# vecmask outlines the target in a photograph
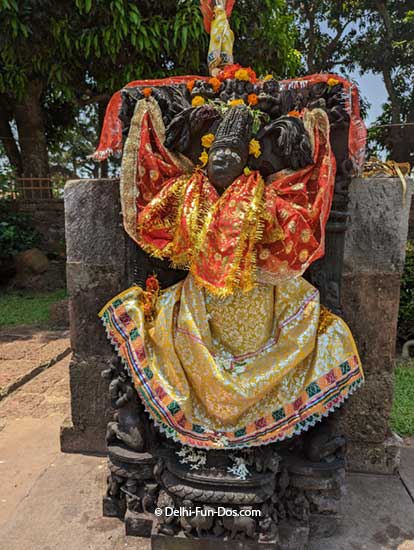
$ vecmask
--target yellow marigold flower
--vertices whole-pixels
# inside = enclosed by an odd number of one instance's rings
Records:
[[[210,148],[214,141],[215,137],[216,136],[212,133],[210,133],[203,136],[202,135],[201,142],[202,146],[208,149],[209,148]]]
[[[258,158],[261,154],[261,149],[259,141],[255,139],[251,139],[249,143],[249,154],[255,156],[253,157]]]
[[[197,95],[192,100],[192,106],[194,107],[198,107],[204,104],[205,103],[205,99],[201,96]]]
[[[328,79],[327,84],[330,87],[337,86],[335,85],[339,84],[339,80],[336,79],[331,77],[331,78]]]
[[[245,69],[238,69],[235,73],[234,75],[237,80],[249,81],[250,79],[250,77],[248,71]]]
[[[273,79],[273,75],[271,74],[266,74],[268,75],[264,76],[263,81],[267,81]]]
[[[251,170],[250,169],[248,166],[245,166],[243,171],[246,176],[247,176],[251,174]]]
[[[209,157],[208,153],[205,151],[203,151],[200,156],[199,159],[201,163],[202,167],[205,167],[208,161]]]
[[[240,98],[236,99],[233,99],[228,101],[228,105],[233,106],[242,105],[244,104],[244,100]]]

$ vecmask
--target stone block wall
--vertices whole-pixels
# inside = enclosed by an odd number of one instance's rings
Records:
[[[13,203],[13,209],[18,213],[26,214],[30,217],[31,223],[36,230],[40,235],[41,241],[39,246],[46,253],[50,252],[63,254],[65,250],[65,231],[64,208],[64,203],[62,199],[40,200],[18,200]]]
[[[413,188],[411,180],[404,205],[401,181],[397,178],[379,177],[353,180],[350,190],[350,226],[346,233],[342,297],[345,319],[353,332],[362,361],[366,379],[365,385],[355,393],[340,415],[341,426],[348,439],[348,467],[353,470],[392,473],[398,466],[398,448],[389,428],[389,421],[392,404],[394,383],[393,376],[401,274],[404,266],[410,204]]]
[[[71,404],[72,417],[66,421],[61,431],[61,446],[63,451],[72,452],[105,452],[105,430],[109,418],[108,383],[101,378],[101,373],[108,365],[114,354],[97,314],[108,300],[127,287],[127,236],[123,230],[120,210],[119,185],[118,180],[74,180],[67,183],[64,191],[67,258],[67,284],[69,296],[70,332],[73,355],[70,368]]]
[[[344,316],[354,334],[366,372],[366,383],[338,413],[338,426],[348,437],[348,467],[354,470],[390,473],[396,468],[398,451],[389,433],[389,418],[392,401],[395,340],[398,309],[400,274],[403,268],[410,199],[413,190],[410,184],[406,203],[403,207],[400,179],[383,178],[353,180],[350,192],[351,225],[346,235],[343,286]],[[107,384],[99,375],[114,355],[105,335],[96,314],[107,301],[131,283],[129,268],[129,241],[122,227],[117,180],[77,180],[66,183],[65,192],[68,291],[70,295],[71,339],[74,354],[71,365],[71,382],[72,416],[62,428],[61,444],[64,451],[85,452],[105,452],[105,428],[108,417]]]

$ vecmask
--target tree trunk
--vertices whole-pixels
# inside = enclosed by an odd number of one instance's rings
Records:
[[[41,82],[34,80],[29,83],[26,95],[21,102],[17,103],[15,109],[15,118],[18,130],[21,155],[24,198],[52,198],[52,194],[50,184],[50,174],[46,136],[41,101],[41,95],[43,90]]]

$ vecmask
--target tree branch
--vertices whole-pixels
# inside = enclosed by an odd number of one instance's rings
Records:
[[[338,29],[336,34],[324,50],[324,55],[320,57],[322,58],[318,64],[318,72],[320,72],[328,69],[327,64],[328,62],[333,56],[344,33],[345,29],[347,28],[351,21],[347,21],[345,24]],[[332,60],[333,64],[337,63]]]

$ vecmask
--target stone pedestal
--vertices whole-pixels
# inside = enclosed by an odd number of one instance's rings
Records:
[[[394,381],[393,376],[400,287],[400,278],[404,265],[410,207],[413,186],[410,180],[404,203],[401,181],[397,178],[378,177],[353,180],[350,189],[350,225],[346,234],[342,297],[344,316],[352,331],[361,357],[366,378],[366,384],[356,392],[339,416],[340,427],[346,435],[348,443],[347,456],[347,467],[352,470],[380,473],[395,473],[399,463],[399,452],[389,428],[389,422],[393,397]]]
[[[409,184],[405,207],[403,203],[401,182],[398,178],[370,178],[353,180],[350,190],[350,226],[345,237],[345,263],[342,292],[344,315],[355,337],[366,373],[366,384],[349,401],[342,410],[337,410],[339,428],[343,430],[349,442],[347,454],[348,468],[361,471],[392,473],[398,465],[398,451],[389,432],[389,420],[393,391],[393,365],[399,294],[400,274],[403,267],[412,184]],[[68,182],[65,189],[65,211],[68,266],[67,270],[70,301],[72,347],[74,352],[71,368],[72,416],[62,429],[61,443],[63,451],[78,452],[105,452],[105,434],[109,413],[106,384],[99,375],[114,356],[96,314],[109,299],[129,285],[133,279],[128,271],[130,245],[122,226],[118,188],[118,182],[114,180],[78,180]]]

